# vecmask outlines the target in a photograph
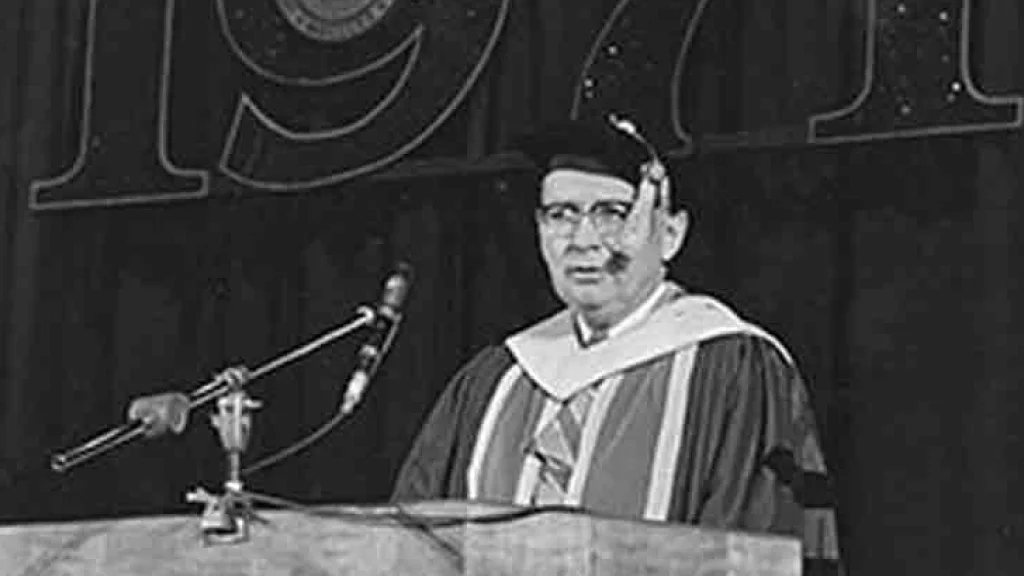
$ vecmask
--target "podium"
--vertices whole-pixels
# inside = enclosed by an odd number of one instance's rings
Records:
[[[505,505],[458,501],[429,501],[392,506],[325,506],[302,511],[283,510],[257,511],[262,520],[252,523],[249,541],[233,544],[204,545],[197,516],[158,516],[111,520],[0,526],[0,573],[9,576],[183,576],[460,575],[573,575],[596,576],[631,574],[658,575],[789,576],[801,573],[800,542],[782,537],[710,530],[689,526],[619,519],[561,510],[525,510]]]

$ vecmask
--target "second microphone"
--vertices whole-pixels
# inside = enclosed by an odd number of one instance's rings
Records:
[[[404,262],[399,262],[386,279],[381,296],[374,310],[374,316],[369,328],[370,332],[366,340],[359,350],[354,370],[347,383],[342,401],[341,412],[346,414],[352,411],[361,399],[364,392],[391,344],[400,323],[402,315],[401,311],[412,281],[412,267]]]

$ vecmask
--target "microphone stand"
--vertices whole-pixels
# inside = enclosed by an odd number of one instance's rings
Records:
[[[241,456],[247,447],[252,425],[251,412],[262,405],[247,395],[244,388],[250,382],[301,358],[334,341],[372,323],[378,313],[364,305],[357,309],[358,318],[266,363],[241,377],[229,370],[216,375],[212,380],[189,393],[189,411],[217,399],[218,413],[211,416],[211,424],[217,429],[226,454],[227,470],[223,496],[212,495],[200,487],[185,495],[188,502],[203,503],[205,507],[200,524],[204,540],[207,544],[241,542],[247,540],[250,521],[255,518],[250,500],[245,494],[241,476]],[[51,469],[62,472],[145,435],[148,427],[145,422],[122,425],[99,435],[72,449],[54,454],[51,458]]]
[[[249,539],[249,526],[252,520],[257,519],[250,498],[245,494],[240,472],[241,468],[241,455],[247,447],[251,429],[251,411],[259,407],[261,403],[249,397],[241,387],[245,384],[239,381],[231,390],[218,399],[218,413],[211,416],[211,423],[218,431],[227,458],[227,477],[224,483],[224,494],[219,496],[211,494],[199,486],[186,494],[186,502],[203,504],[204,508],[200,521],[200,530],[205,544],[221,544],[243,542]]]

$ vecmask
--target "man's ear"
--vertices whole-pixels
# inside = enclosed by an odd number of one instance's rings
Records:
[[[686,210],[681,209],[674,213],[666,212],[664,216],[664,225],[661,242],[662,261],[667,262],[672,260],[680,250],[685,240],[689,225],[689,217]]]

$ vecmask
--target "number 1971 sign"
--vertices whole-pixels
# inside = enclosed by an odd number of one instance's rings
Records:
[[[169,151],[171,81],[175,73],[176,0],[90,0],[77,154],[57,176],[32,182],[30,205],[37,210],[195,199],[208,195],[211,169],[255,191],[291,192],[337,183],[375,170],[405,155],[433,133],[451,114],[478,78],[503,30],[510,0],[447,0],[429,3],[410,0],[216,0],[216,15],[222,39],[251,82],[235,94],[232,119],[219,144],[220,155],[199,167],[177,163]],[[970,57],[971,0],[867,0],[864,70],[856,99],[832,111],[809,111],[802,142],[821,144],[1018,128],[1024,120],[1022,96],[985,96],[971,78]],[[658,140],[688,151],[693,141],[681,117],[680,82],[695,34],[715,0],[620,0],[596,38],[578,81],[573,115],[615,111],[638,119]]]

